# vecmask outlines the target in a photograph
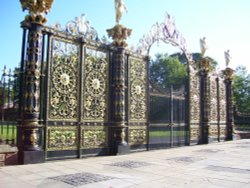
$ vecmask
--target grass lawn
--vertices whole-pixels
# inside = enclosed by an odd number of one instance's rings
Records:
[[[17,133],[16,126],[11,125],[7,126],[9,125],[0,125],[0,139],[4,141],[8,139],[8,140],[12,140],[13,138],[16,142],[16,135]]]
[[[162,131],[156,130],[154,131],[150,131],[149,133],[149,137],[169,137],[171,136],[171,132],[169,131]],[[187,134],[187,132],[183,131],[173,131],[173,136],[179,136],[177,137],[182,136],[186,136]]]
[[[250,130],[250,125],[235,125],[236,130],[238,128],[239,129],[243,129]]]

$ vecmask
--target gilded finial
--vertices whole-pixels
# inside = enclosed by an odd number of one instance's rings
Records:
[[[23,11],[28,10],[30,14],[25,17],[25,21],[33,23],[42,24],[46,23],[47,20],[46,19],[44,15],[45,13],[46,15],[51,8],[54,0],[20,0],[20,2],[22,6]]]

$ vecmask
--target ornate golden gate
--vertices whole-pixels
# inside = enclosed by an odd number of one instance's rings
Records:
[[[43,0],[37,1],[21,0],[22,8],[30,12],[22,23],[23,33],[23,40],[20,73],[20,95],[18,136],[17,140],[18,150],[18,161],[23,164],[43,162],[50,159],[82,157],[87,155],[120,154],[127,153],[132,150],[147,149],[148,145],[149,88],[148,79],[148,53],[153,43],[162,40],[173,45],[178,46],[187,58],[189,77],[189,99],[188,104],[189,119],[184,118],[185,144],[187,139],[187,131],[191,134],[189,142],[198,143],[201,136],[205,144],[211,132],[209,113],[216,114],[216,109],[210,108],[209,99],[213,102],[215,94],[212,89],[209,95],[209,84],[207,67],[202,66],[197,70],[185,46],[185,40],[175,28],[175,24],[168,14],[164,24],[155,24],[151,31],[160,35],[147,36],[142,39],[137,52],[126,49],[126,38],[131,35],[131,30],[119,24],[122,13],[123,7],[116,7],[117,14],[116,25],[107,31],[113,42],[109,43],[105,38],[101,40],[94,29],[83,15],[67,23],[64,29],[58,23],[53,27],[45,27],[46,19],[44,15],[51,7],[54,0]],[[226,138],[231,140],[233,127],[231,92],[232,70],[228,68],[225,70],[226,96],[225,102],[218,103],[217,116],[218,122],[213,123],[213,129],[218,123],[218,130],[222,132],[226,129]],[[220,106],[227,109],[226,116],[219,113]],[[220,122],[225,123],[220,127]],[[221,93],[225,92],[222,87]],[[194,93],[190,92],[190,87]]]
[[[37,122],[32,132],[24,133],[33,135],[36,139],[31,143],[29,139],[27,142],[33,146],[29,149],[36,153],[32,158],[37,161],[43,161],[43,156],[48,159],[80,157],[88,155],[98,155],[124,153],[134,149],[146,149],[147,139],[147,93],[148,87],[147,74],[147,59],[139,55],[124,48],[125,42],[121,43],[120,46],[116,44],[112,45],[104,39],[100,40],[94,28],[90,26],[83,14],[74,21],[68,22],[63,30],[58,23],[53,27],[39,27],[39,36],[36,41],[32,41],[41,48],[36,54],[41,60],[41,64],[34,67],[41,76],[33,87],[39,88],[32,97],[37,96],[37,101],[33,100],[37,110],[36,115],[32,112],[32,116],[36,116],[28,121]],[[22,26],[24,30],[24,39],[23,54],[30,45],[30,33],[26,34],[26,30],[32,30],[32,25],[24,21]],[[30,68],[28,63],[24,60],[26,56],[24,54],[22,62],[22,69],[26,69]],[[21,163],[32,163],[32,161],[25,161],[31,156],[25,156],[25,151]],[[23,89],[25,90],[29,88],[31,83],[26,83]],[[22,145],[19,150],[26,150]],[[34,49],[27,49],[28,52]],[[20,128],[24,129],[23,124]]]
[[[107,153],[108,143],[108,131],[107,124],[109,115],[108,111],[109,77],[109,51],[97,45],[85,44],[74,39],[73,40],[66,37],[53,35],[49,40],[50,45],[49,53],[50,55],[47,70],[47,91],[47,108],[45,108],[46,116],[46,145],[47,157],[54,157],[59,151],[63,153],[64,157],[68,155],[81,155],[83,150],[89,150],[88,153],[92,153],[90,150],[100,148],[93,153],[102,152]]]

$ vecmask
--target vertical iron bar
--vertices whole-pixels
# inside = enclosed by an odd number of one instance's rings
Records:
[[[173,103],[173,85],[171,85],[170,92],[170,119],[171,133],[170,131],[171,139],[171,147],[173,147],[173,112],[174,108]]]
[[[46,67],[45,84],[45,88],[49,88],[48,87],[49,83],[49,77],[48,77],[50,70],[50,59],[51,43],[51,34],[49,33],[47,33],[47,46],[46,51],[47,49],[46,56]],[[46,101],[44,106],[45,110],[44,119],[45,123],[44,134],[44,141],[43,145],[44,143],[45,159],[47,155],[47,137],[48,121],[47,113],[48,109],[48,102],[47,102],[49,94],[49,90],[47,89],[45,91],[45,97]]]
[[[216,82],[217,88],[216,86],[217,90],[217,127],[218,131],[217,129],[218,133],[218,142],[220,142],[220,88],[219,77],[216,78]]]
[[[150,145],[149,138],[150,124],[149,120],[150,122],[150,117],[149,119],[150,113],[150,97],[149,82],[150,73],[149,70],[150,58],[151,57],[147,56],[145,57],[146,67],[147,72],[146,70],[147,76],[146,75],[147,80],[146,85],[147,85],[146,89],[147,95],[147,150],[151,149],[150,148],[149,145],[150,147],[149,143]]]
[[[43,111],[44,107],[44,75],[45,77],[44,72],[44,59],[45,43],[45,35],[43,32],[42,37],[42,45],[41,60],[41,65],[40,74],[41,72],[40,80],[40,84],[41,82],[40,87],[40,115],[39,119],[43,126],[44,114],[44,109]]]
[[[40,108],[39,121],[40,126],[41,124],[41,128],[39,132],[41,139],[42,137],[41,144],[43,148],[44,146],[44,137],[43,135],[45,131],[44,120],[44,102],[45,104],[44,97],[44,63],[45,47],[45,35],[42,31],[42,40],[41,53],[41,57],[40,74],[40,105],[39,103]]]
[[[11,97],[11,69],[9,69],[9,73],[6,75],[9,77],[8,82],[8,109],[10,109]]]
[[[15,133],[14,135],[15,127],[15,123],[16,122],[12,121],[12,130],[11,143],[13,146],[15,143]]]
[[[16,103],[17,95],[16,97],[17,93],[17,78],[18,78],[16,70],[16,68],[13,73],[13,83],[14,81],[13,85],[14,83],[13,88],[13,109],[16,109]],[[15,111],[16,113],[16,110]]]
[[[22,95],[23,91],[24,73],[25,56],[26,50],[26,45],[27,29],[25,28],[23,28],[22,46],[21,57],[21,62],[19,76],[19,102],[18,109],[19,107],[18,115],[18,119],[20,119],[22,115],[21,112],[22,114],[23,99]]]
[[[84,63],[85,57],[84,59],[85,53],[85,45],[83,41],[81,41],[80,46],[80,50],[79,57],[80,55],[79,62],[79,70],[80,68],[79,75],[79,102],[78,109],[79,113],[78,126],[78,158],[81,158],[82,152],[81,154],[81,150],[82,136],[82,119],[83,115],[82,106],[83,101],[82,97],[83,93],[83,68],[85,61]]]
[[[4,138],[3,137],[3,125],[4,127],[2,120],[0,123],[0,129],[1,127],[0,132],[0,144],[3,143]]]
[[[3,75],[3,87],[2,100],[3,104],[2,105],[2,122],[6,121],[5,120],[5,116],[4,118],[5,114],[5,94],[6,80],[5,78],[6,74],[6,66],[4,66],[4,68],[3,72],[4,70]]]
[[[5,143],[8,144],[9,144],[9,131],[10,127],[9,126],[9,122],[6,121],[7,126],[6,135],[6,139]]]

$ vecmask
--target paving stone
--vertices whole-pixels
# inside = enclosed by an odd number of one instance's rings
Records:
[[[79,173],[67,175],[58,176],[54,177],[50,177],[49,179],[53,179],[54,180],[59,181],[75,186],[79,186],[87,184],[99,182],[114,179],[114,177],[109,176],[105,176],[97,174],[88,173],[86,172],[81,172],[83,173]]]
[[[135,168],[143,167],[151,165],[153,164],[150,163],[138,161],[132,161],[128,160],[130,161],[125,161],[108,164],[111,166],[114,166],[128,168],[132,168],[130,169]]]
[[[195,152],[209,153],[216,153],[221,152],[224,150],[216,149],[202,149],[194,151]]]
[[[227,187],[225,188],[242,187],[246,188],[250,187],[250,164],[249,160],[250,152],[248,146],[250,146],[250,140],[238,140],[236,141],[210,144],[158,150],[132,153],[128,155],[110,156],[104,156],[80,159],[57,161],[52,161],[40,164],[7,166],[0,167],[0,188],[25,187],[31,188],[35,187],[40,188],[73,188],[77,187],[92,188],[127,188],[171,187],[176,188],[180,187],[191,188],[210,188]]]
[[[214,171],[223,172],[228,172],[242,174],[250,174],[250,169],[246,169],[234,168],[230,167],[218,166],[214,166],[210,165],[212,166],[208,166],[206,169]]]
[[[184,163],[188,163],[188,164],[203,160],[204,158],[195,157],[185,156],[181,156],[177,157],[168,158],[165,160],[173,161],[178,163],[179,162]]]

